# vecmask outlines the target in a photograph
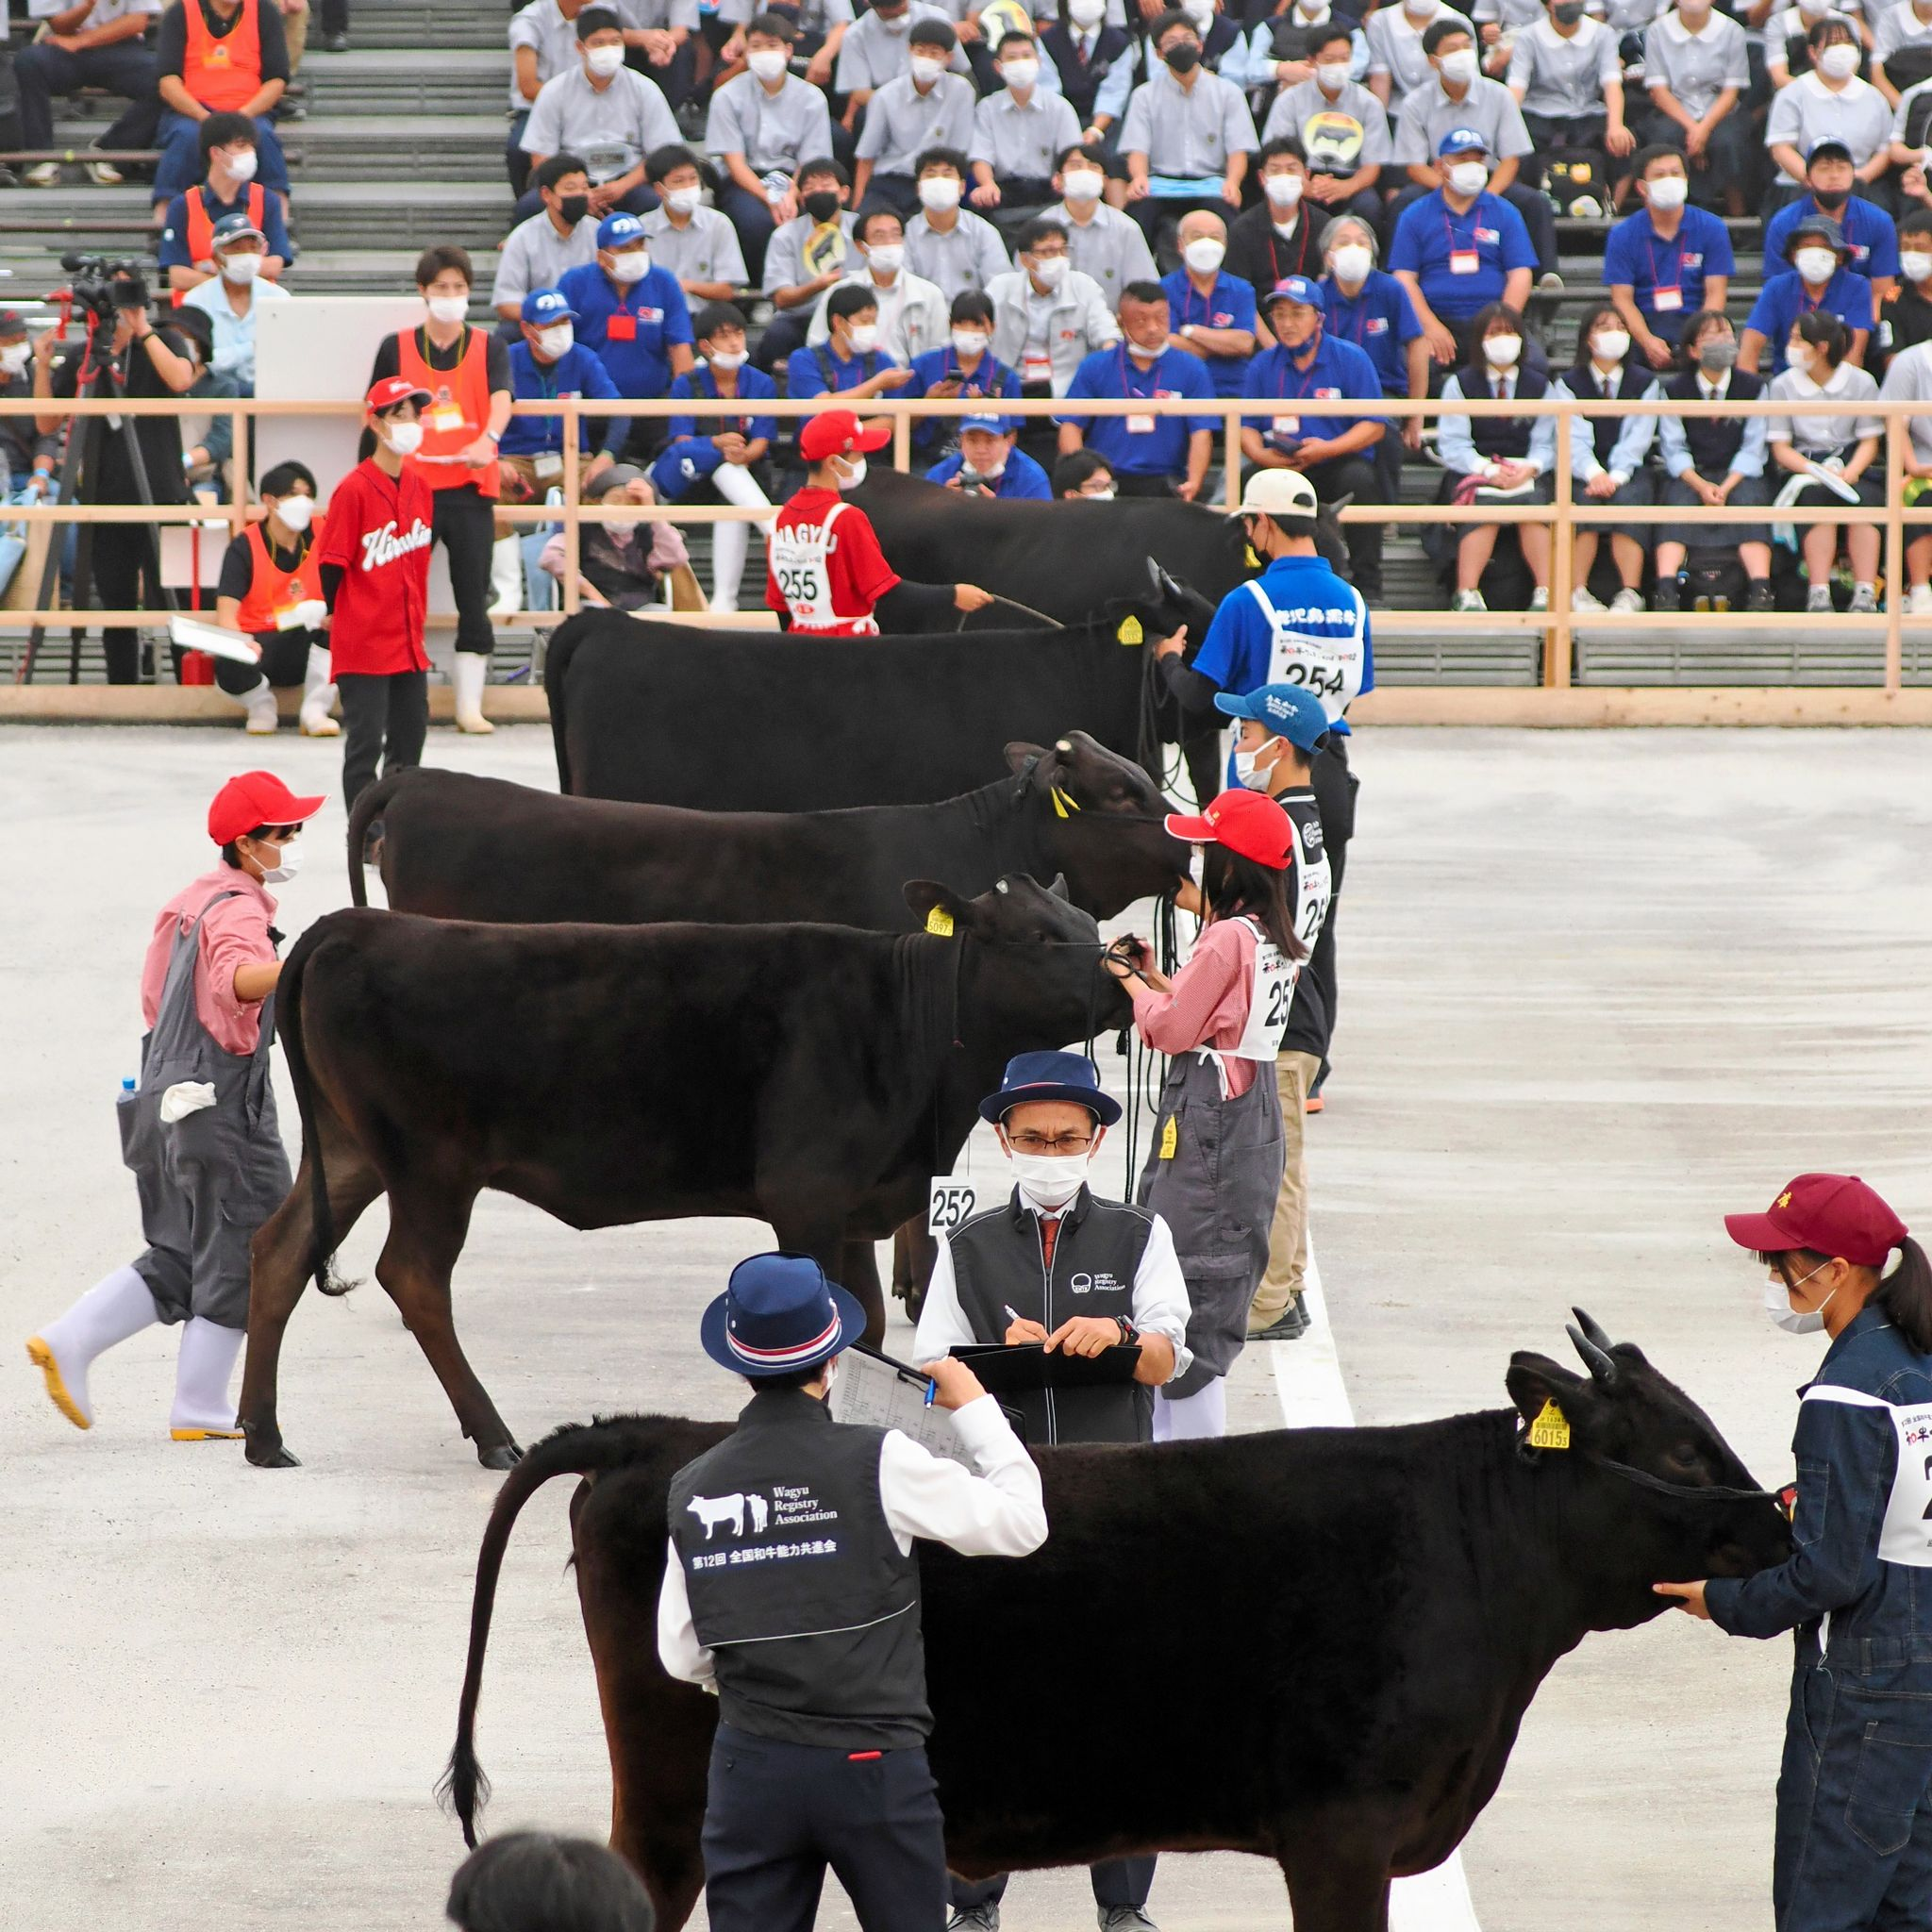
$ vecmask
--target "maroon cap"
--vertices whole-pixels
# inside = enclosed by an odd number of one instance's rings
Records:
[[[1740,1246],[1754,1251],[1776,1253],[1799,1248],[1867,1267],[1883,1267],[1891,1250],[1906,1240],[1909,1231],[1883,1198],[1857,1177],[1812,1172],[1793,1178],[1764,1213],[1726,1215],[1725,1230]]]
[[[215,795],[208,811],[208,827],[210,840],[222,846],[253,831],[258,825],[301,824],[315,816],[325,803],[325,794],[306,796],[292,793],[279,778],[267,771],[255,771],[231,777]]]
[[[396,375],[377,381],[367,392],[365,400],[368,409],[378,413],[412,398],[425,405],[432,400],[428,391],[406,377]]]
[[[891,424],[883,421],[870,427],[863,426],[855,413],[848,409],[832,409],[815,415],[808,421],[799,437],[800,454],[809,462],[818,462],[835,454],[849,455],[880,449],[891,439]]]
[[[1194,843],[1219,843],[1233,852],[1269,869],[1286,870],[1292,852],[1292,827],[1283,808],[1263,793],[1240,788],[1227,790],[1211,801],[1199,817],[1174,813],[1167,814],[1164,827],[1176,839]]]

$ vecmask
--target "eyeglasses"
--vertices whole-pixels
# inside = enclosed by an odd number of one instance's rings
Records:
[[[1086,1153],[1093,1146],[1093,1134],[1075,1131],[1051,1136],[1029,1131],[1008,1134],[1008,1143],[1013,1151],[1029,1156],[1043,1155],[1064,1157],[1073,1157]]]

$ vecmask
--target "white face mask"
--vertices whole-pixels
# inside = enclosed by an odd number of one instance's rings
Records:
[[[594,76],[608,78],[625,65],[625,50],[620,46],[601,46],[585,50],[586,66]]]
[[[761,48],[751,51],[747,57],[747,65],[756,77],[766,84],[774,81],[786,73],[789,63],[789,56],[783,50]]]
[[[408,457],[416,453],[421,446],[424,435],[423,424],[413,421],[395,421],[385,424],[383,433],[390,447],[399,456]]]
[[[253,281],[259,274],[264,258],[258,253],[245,251],[239,254],[225,255],[220,263],[223,279],[239,286],[244,286]]]
[[[1674,211],[1685,206],[1688,195],[1688,179],[1682,176],[1653,177],[1646,185],[1648,202],[1653,208],[1661,211]]]
[[[904,34],[909,28],[910,21],[909,6],[905,12],[890,17],[878,12],[874,15],[880,27],[890,33],[896,35]]]
[[[1488,187],[1489,172],[1486,164],[1480,161],[1456,163],[1449,172],[1449,186],[1459,195],[1472,199],[1481,194]]]
[[[1805,282],[1813,286],[1821,286],[1830,281],[1839,267],[1835,251],[1821,247],[1799,248],[1793,258],[1793,265]]]
[[[293,879],[302,868],[303,853],[299,841],[293,841],[275,849],[275,864],[264,868],[260,875],[262,884],[282,884]]]
[[[665,191],[662,197],[668,208],[675,213],[689,215],[700,207],[702,200],[702,189],[698,187],[684,187]]]
[[[963,358],[974,358],[986,352],[990,344],[990,336],[981,329],[954,328],[951,333],[952,345],[957,354]]]
[[[1066,257],[1052,257],[1043,258],[1035,258],[1030,272],[1037,280],[1049,290],[1058,287],[1065,277],[1068,264]]]
[[[1105,15],[1105,0],[1068,0],[1068,15],[1074,25],[1083,29],[1091,29],[1100,25]]]
[[[574,326],[567,323],[539,331],[536,347],[542,356],[551,360],[559,359],[574,344]]]
[[[864,455],[841,457],[839,461],[850,467],[838,476],[838,487],[841,491],[855,489],[865,481],[868,466]]]
[[[462,323],[467,317],[469,303],[467,296],[445,296],[426,297],[425,306],[430,319],[441,325],[449,325]]]
[[[1102,193],[1105,181],[1105,175],[1089,167],[1068,170],[1063,177],[1065,197],[1068,201],[1085,204],[1098,201]]]
[[[1598,360],[1607,364],[1620,363],[1628,353],[1631,339],[1626,331],[1607,329],[1599,332],[1592,340],[1591,351]]]
[[[850,344],[854,352],[860,355],[872,353],[876,349],[878,338],[878,325],[874,324],[851,324],[849,333]]]
[[[299,534],[310,525],[316,506],[313,499],[305,495],[291,494],[277,501],[271,511],[287,528]]]
[[[1857,47],[1843,42],[1836,42],[1824,49],[1817,62],[1824,75],[1832,78],[1842,79],[1848,78],[1856,73],[1859,63],[1859,54]]]
[[[1788,345],[1786,355],[1787,363],[1794,370],[1802,373],[1810,371],[1814,354],[1812,344],[1795,341]]]
[[[257,174],[258,159],[256,150],[250,147],[228,158],[225,164],[229,175],[238,181],[245,183],[252,180]]]
[[[32,359],[32,348],[29,342],[0,347],[0,371],[10,376],[17,376],[25,371]]]
[[[1093,501],[1115,501],[1116,491],[1112,486],[1104,489],[1084,492],[1085,500]]]
[[[1232,762],[1238,782],[1248,790],[1266,792],[1273,774],[1273,766],[1259,768],[1257,763],[1262,754],[1280,741],[1278,738],[1272,738],[1254,750],[1236,749]]]
[[[1091,1158],[1091,1153],[1078,1156],[1028,1155],[1010,1151],[1009,1156],[1014,1174],[1023,1195],[1039,1207],[1052,1210],[1065,1208],[1087,1181]]]
[[[1272,206],[1278,208],[1291,208],[1297,205],[1304,192],[1305,181],[1301,175],[1290,174],[1266,175],[1261,181],[1265,197]]]
[[[634,284],[648,274],[650,266],[649,253],[646,247],[624,251],[613,256],[611,261],[611,275],[617,282],[627,285]]]
[[[916,84],[929,85],[935,82],[945,70],[945,62],[928,56],[912,56],[909,62],[911,75]]]
[[[904,243],[883,243],[871,246],[866,258],[872,268],[890,276],[897,273],[904,262]]]
[[[1004,473],[1007,465],[1005,457],[1003,453],[997,460],[982,467],[962,460],[962,473],[975,479],[988,482],[996,481]]]
[[[1331,257],[1331,265],[1338,279],[1348,284],[1357,284],[1364,281],[1373,265],[1373,253],[1366,244],[1346,243],[1336,246]]]
[[[1513,367],[1519,360],[1523,341],[1518,335],[1505,334],[1486,338],[1482,345],[1485,357],[1491,365],[1500,368]]]
[[[1477,73],[1477,56],[1473,49],[1464,48],[1452,51],[1440,57],[1441,70],[1444,80],[1459,85],[1467,85],[1475,79]]]
[[[1211,238],[1203,237],[1189,242],[1183,250],[1183,257],[1189,269],[1199,275],[1208,275],[1217,272],[1225,257],[1225,247],[1224,243]]]
[[[743,366],[748,359],[748,353],[741,350],[733,352],[725,351],[714,351],[706,358],[712,369],[733,372]]]
[[[1922,282],[1932,275],[1932,253],[1907,250],[1901,253],[1901,269],[1907,280],[1914,283]],[[0,365],[11,369],[17,366],[8,362],[7,358],[15,352],[8,350],[0,350]]]
[[[1839,1291],[1834,1290],[1817,1308],[1800,1311],[1791,1307],[1787,1291],[1781,1281],[1767,1282],[1764,1297],[1766,1314],[1776,1326],[1788,1333],[1801,1335],[1820,1332],[1824,1326],[1824,1311]],[[1802,1277],[1792,1287],[1792,1292],[1831,1264],[1827,1261]]]
[[[917,194],[922,207],[930,211],[941,211],[956,208],[960,202],[962,191],[961,182],[951,176],[934,176],[920,180],[917,185]]]
[[[1351,65],[1345,62],[1320,63],[1316,68],[1316,78],[1321,89],[1330,96],[1337,95],[1347,83],[1351,75]]]
[[[1039,78],[1040,65],[1035,58],[1013,58],[1005,62],[1001,70],[1004,80],[1009,88],[1024,91],[1032,88]]]
[[[1422,21],[1430,18],[1436,10],[1436,0],[1404,0],[1403,11],[1413,21]]]

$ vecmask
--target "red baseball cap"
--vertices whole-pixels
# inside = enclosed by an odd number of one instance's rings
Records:
[[[818,462],[834,454],[848,455],[877,450],[891,440],[891,425],[884,421],[871,427],[863,426],[854,411],[835,408],[811,417],[799,436],[800,454],[809,462]]]
[[[365,400],[370,410],[377,412],[390,408],[406,400],[414,398],[422,405],[433,400],[428,391],[407,378],[397,375],[377,381],[368,391]]]
[[[230,778],[216,794],[208,810],[208,828],[210,839],[220,846],[252,832],[258,825],[300,824],[314,817],[326,802],[325,795],[304,796],[292,793],[277,776],[266,771],[253,771]]]
[[[1725,1229],[1736,1243],[1748,1250],[1775,1253],[1801,1248],[1866,1267],[1883,1267],[1891,1250],[1907,1239],[1909,1230],[1882,1197],[1857,1176],[1809,1172],[1792,1179],[1764,1213],[1726,1215]]]
[[[1220,843],[1235,854],[1270,869],[1286,870],[1292,852],[1292,827],[1283,808],[1265,794],[1244,789],[1229,789],[1214,799],[1199,816],[1169,813],[1164,823],[1170,835],[1186,841]]]

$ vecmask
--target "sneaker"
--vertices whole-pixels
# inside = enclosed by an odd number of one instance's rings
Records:
[[[1617,591],[1609,607],[1611,612],[1624,614],[1641,612],[1644,608],[1642,597],[1636,588],[1624,587]]]
[[[1311,1092],[1306,1100],[1304,1110],[1306,1115],[1318,1115],[1325,1109],[1325,1100],[1321,1094]]]
[[[997,1932],[1000,1924],[1000,1908],[998,1903],[993,1902],[955,1911],[948,1921],[947,1932]]]
[[[1849,608],[1850,614],[1876,614],[1878,608],[1874,588],[1867,583],[1855,586],[1853,598]]]
[[[1667,579],[1659,578],[1655,586],[1650,607],[1653,611],[1675,613],[1681,611],[1681,581],[1674,576]]]
[[[42,189],[58,187],[62,181],[62,171],[59,162],[45,161],[29,168],[23,177],[26,186]]]
[[[1097,1914],[1100,1932],[1159,1932],[1157,1924],[1140,1907],[1100,1907]]]
[[[86,163],[86,173],[91,182],[97,186],[109,187],[123,185],[126,178],[120,169],[106,161],[92,160]]]
[[[1745,608],[1748,612],[1770,613],[1776,609],[1775,598],[1772,583],[1769,579],[1760,579],[1750,582]]]
[[[1451,607],[1452,612],[1487,612],[1487,605],[1479,590],[1467,590],[1456,591]]]
[[[1914,585],[1908,591],[1905,606],[1906,614],[1915,616],[1932,616],[1932,585]]]
[[[1549,608],[1549,591],[1547,586],[1539,586],[1534,591],[1528,608],[1531,612],[1547,612]]]
[[[1572,613],[1600,613],[1605,611],[1607,607],[1585,586],[1580,586],[1573,591],[1571,604]]]
[[[1244,1339],[1249,1343],[1296,1341],[1306,1335],[1310,1324],[1301,1297],[1298,1293],[1290,1303],[1281,1316],[1264,1330],[1248,1330]]]
[[[349,36],[345,30],[323,35],[319,43],[323,50],[330,53],[339,54],[349,51]]]
[[[1829,586],[1813,585],[1808,589],[1806,608],[1807,614],[1829,613],[1834,608]]]

